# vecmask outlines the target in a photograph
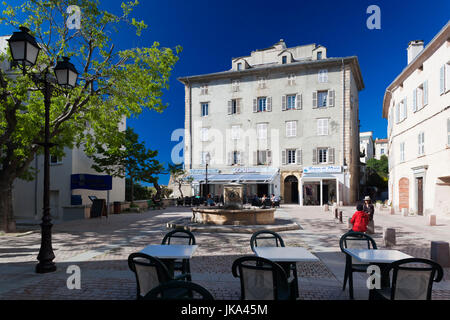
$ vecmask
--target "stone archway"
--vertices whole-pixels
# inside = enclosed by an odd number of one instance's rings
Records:
[[[299,198],[298,187],[299,181],[297,177],[293,175],[288,175],[284,180],[284,195],[285,203],[294,203],[298,204],[299,202]]]
[[[400,210],[404,209],[402,208],[409,209],[409,179],[407,178],[401,178],[399,181],[399,210]]]

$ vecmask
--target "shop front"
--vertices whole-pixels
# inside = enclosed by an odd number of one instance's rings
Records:
[[[194,195],[202,195],[206,194],[206,189],[213,196],[219,196],[223,195],[224,185],[232,183],[238,183],[244,185],[244,200],[250,201],[256,196],[261,197],[265,195],[269,197],[272,194],[279,195],[280,191],[280,178],[278,169],[268,168],[235,168],[227,172],[219,170],[212,171],[212,174],[208,169],[208,178],[203,170],[191,170],[192,186]]]
[[[322,206],[326,204],[340,203],[343,199],[343,191],[346,190],[345,175],[341,166],[327,166],[323,167],[307,167],[303,169],[303,174],[300,180],[300,206]]]

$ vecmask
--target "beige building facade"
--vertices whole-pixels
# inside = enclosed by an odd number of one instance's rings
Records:
[[[450,22],[444,27],[425,48],[422,41],[418,40],[410,42],[408,49],[408,65],[386,90],[383,105],[383,116],[388,119],[389,192],[389,197],[395,209],[422,215],[433,214],[445,216],[450,216]]]
[[[303,205],[316,205],[335,202],[354,203],[357,199],[359,179],[359,159],[358,94],[364,87],[357,57],[329,58],[325,47],[313,44],[287,48],[285,41],[281,40],[269,48],[253,51],[249,56],[233,58],[230,71],[178,78],[185,86],[185,139],[184,160],[185,170],[191,173],[194,180],[193,193],[203,193],[206,186],[206,166],[208,162],[208,192],[218,195],[222,193],[224,183],[237,182],[245,185],[244,193],[248,197],[274,194],[281,196],[285,203],[299,203]]]

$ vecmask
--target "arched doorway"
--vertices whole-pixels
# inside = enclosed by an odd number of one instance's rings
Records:
[[[285,203],[294,203],[298,204],[299,202],[298,181],[297,177],[291,175],[287,177],[286,177],[284,181],[284,195]]]
[[[409,179],[407,178],[401,178],[399,181],[399,208],[400,210],[404,208],[409,209]]]

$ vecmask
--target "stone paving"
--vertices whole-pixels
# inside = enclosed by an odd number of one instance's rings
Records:
[[[166,224],[170,221],[191,216],[189,209],[176,207],[137,214],[112,215],[107,219],[74,221],[57,224],[53,227],[53,244],[58,271],[51,274],[39,275],[34,272],[40,241],[40,230],[21,236],[0,236],[0,299],[76,299],[99,300],[106,299],[129,300],[136,297],[135,275],[128,269],[127,258],[130,253],[138,251],[150,244],[159,244],[167,231]],[[280,209],[280,214],[290,216],[302,229],[280,232],[287,246],[301,246],[319,256],[320,262],[297,264],[299,279],[300,299],[311,300],[335,300],[348,299],[348,290],[342,291],[345,258],[338,248],[339,237],[348,230],[347,225],[337,222],[330,212],[324,212],[322,208],[285,205]],[[240,294],[240,282],[231,275],[231,266],[234,260],[241,256],[251,254],[249,242],[251,234],[210,232],[212,233],[195,233],[199,248],[191,261],[192,280],[207,288],[218,299],[237,300]],[[382,227],[395,227],[397,232],[397,244],[394,248],[414,256],[429,258],[430,240],[450,241],[450,220],[440,220],[435,227],[426,226],[426,218],[393,216],[377,211],[375,216],[376,230],[374,238],[382,249]],[[81,290],[68,290],[66,283],[69,276],[66,272],[68,265],[78,265],[81,269]],[[450,299],[450,269],[446,268],[444,281],[434,285],[433,299]],[[366,275],[355,274],[355,299],[367,299],[368,291],[365,285]],[[344,221],[354,212],[353,208],[344,207]]]

